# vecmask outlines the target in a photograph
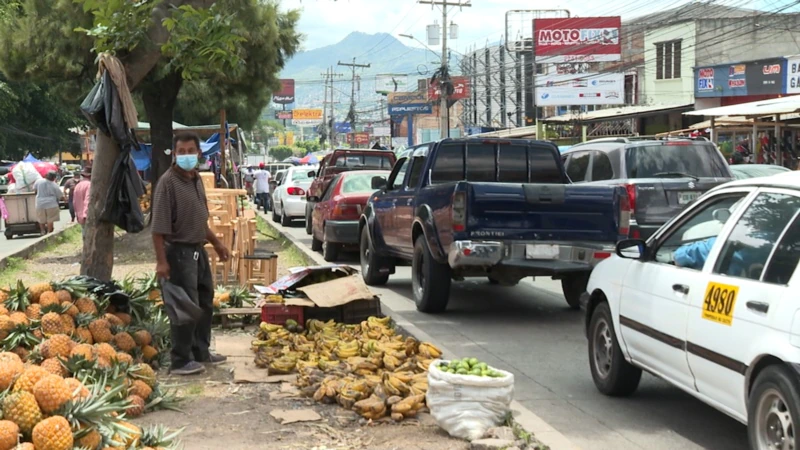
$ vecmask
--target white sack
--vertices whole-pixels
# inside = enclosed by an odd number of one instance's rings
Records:
[[[491,368],[504,376],[496,378],[446,373],[437,368],[439,364],[446,361],[436,360],[429,365],[428,386],[426,402],[431,414],[440,426],[452,436],[470,441],[480,439],[488,429],[501,424],[509,413],[514,391],[514,376],[507,371]]]
[[[41,176],[31,163],[21,162],[16,164],[12,170],[12,174],[15,180],[15,189],[17,193],[28,193],[33,192],[33,186],[35,182],[42,178]]]

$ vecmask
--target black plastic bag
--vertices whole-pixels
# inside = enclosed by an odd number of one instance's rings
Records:
[[[138,233],[144,229],[145,221],[138,199],[144,194],[144,184],[136,169],[130,153],[130,147],[126,146],[122,150],[115,163],[112,173],[112,179],[105,205],[101,216],[101,220],[112,223],[129,233]]]
[[[172,283],[162,277],[159,281],[166,310],[168,316],[173,325],[179,326],[197,323],[203,317],[203,311],[198,304],[193,301],[182,287]]]
[[[109,92],[108,85],[112,83],[108,72],[105,72],[101,78],[97,81],[92,89],[80,105],[80,109],[91,125],[101,130],[104,134],[109,135],[109,130],[106,121],[106,113],[105,109]]]

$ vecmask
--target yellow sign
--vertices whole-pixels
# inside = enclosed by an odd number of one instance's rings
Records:
[[[732,323],[733,314],[739,288],[738,286],[728,285],[714,282],[710,282],[705,293],[702,309],[702,318],[718,323],[730,326]]]
[[[294,109],[292,112],[292,120],[313,120],[322,119],[323,115],[322,109]]]

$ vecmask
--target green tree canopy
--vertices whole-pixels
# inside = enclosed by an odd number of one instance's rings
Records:
[[[269,154],[277,161],[282,161],[287,158],[293,156],[294,150],[292,147],[284,145],[279,145],[269,149]]]

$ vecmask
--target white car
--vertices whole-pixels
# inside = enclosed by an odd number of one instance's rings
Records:
[[[290,224],[292,220],[299,219],[305,219],[306,199],[306,192],[313,180],[309,175],[309,172],[317,170],[317,166],[296,166],[285,170],[285,174],[278,182],[272,195],[272,217],[273,221],[278,222],[285,226]]]
[[[616,255],[600,263],[591,274],[586,293],[580,298],[587,313],[587,329],[590,369],[596,387],[604,394],[615,396],[630,395],[636,390],[643,370],[660,377],[747,425],[750,445],[753,449],[800,449],[800,413],[800,295],[800,271],[796,270],[800,256],[800,171],[730,182],[711,190],[660,229],[648,241],[630,240],[619,242]]]

